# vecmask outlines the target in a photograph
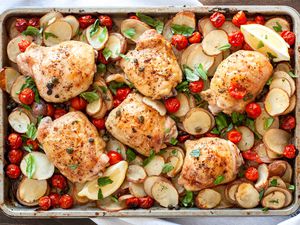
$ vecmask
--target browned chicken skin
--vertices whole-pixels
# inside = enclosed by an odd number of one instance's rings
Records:
[[[238,148],[231,142],[224,139],[218,138],[210,138],[206,137],[198,140],[189,140],[185,142],[186,154],[183,167],[178,182],[179,184],[184,185],[185,189],[192,191],[198,191],[202,189],[211,187],[215,186],[214,181],[220,176],[224,177],[221,183],[227,183],[235,179],[239,168],[243,161]],[[199,149],[200,153],[196,158],[194,155]]]
[[[70,112],[57,119],[52,121],[50,117],[45,117],[41,122],[38,128],[38,140],[42,145],[45,152],[50,161],[59,169],[61,173],[65,176],[72,182],[76,182],[83,183],[92,179],[105,169],[108,162],[108,158],[107,155],[103,154],[105,147],[105,142],[100,137],[96,128],[91,124],[86,116],[81,112],[77,111],[75,112]]]
[[[130,81],[132,82],[139,92],[146,96],[156,99],[160,99],[170,95],[172,91],[182,80],[182,72],[174,54],[170,43],[164,39],[162,35],[158,34],[154,29],[143,32],[136,46],[135,50],[129,51],[126,56],[127,56],[129,60],[123,59],[121,61],[121,66]]]
[[[37,86],[39,93],[43,99],[49,102],[64,102],[76,96],[87,89],[92,84],[95,71],[96,71],[95,60],[95,54],[93,48],[89,45],[85,43],[76,41],[66,41],[52,47],[45,47],[37,45],[33,43],[27,48],[25,52],[17,56],[17,63],[21,73],[25,75],[28,75],[33,77]]]

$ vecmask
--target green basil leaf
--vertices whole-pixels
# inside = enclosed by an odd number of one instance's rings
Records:
[[[116,95],[116,91],[117,89],[122,87],[126,85],[123,83],[113,81],[109,83],[109,89],[114,93],[112,94]]]
[[[169,165],[168,163],[164,165],[162,171],[162,173],[167,173],[173,170],[174,168],[174,166],[170,164]]]
[[[295,185],[289,185],[288,188],[289,190],[294,191],[295,191]]]
[[[224,179],[224,176],[222,175],[220,175],[215,179],[214,184],[216,185],[220,184]]]
[[[113,196],[110,197],[113,202],[118,203],[119,202],[117,197],[113,195]]]
[[[196,81],[200,80],[199,79],[199,76],[198,75],[194,73],[192,69],[185,65],[183,65],[183,69],[185,76],[188,82],[189,81],[193,81],[191,82]]]
[[[262,199],[264,195],[264,191],[265,192],[263,188],[259,193],[259,200],[263,200]]]
[[[100,62],[97,66],[97,72],[100,73],[105,73],[106,71],[106,65],[101,63]]]
[[[108,32],[107,27],[106,27],[102,28],[102,29],[100,33],[98,38],[99,42],[102,42],[100,43],[104,42],[108,34]]]
[[[266,85],[270,85],[272,82],[273,78],[271,76],[266,83]]]
[[[104,199],[103,198],[102,190],[100,188],[98,191],[98,200]]]
[[[129,162],[133,162],[131,161],[135,160],[136,156],[135,152],[133,150],[129,148],[128,148],[126,152],[127,160]]]
[[[25,145],[24,144],[23,149],[28,152],[32,152],[33,149],[31,148],[34,148],[30,145]]]
[[[149,16],[143,14],[139,12],[137,12],[136,15],[141,21],[151,26],[156,28],[156,30],[158,33],[162,33],[164,25],[165,24],[161,21],[157,19],[155,19]]]
[[[272,117],[268,117],[264,122],[264,129],[266,130],[270,128],[274,121],[274,118]]]
[[[206,81],[208,79],[206,71],[204,69],[202,64],[201,63],[198,65],[199,66],[195,68],[195,70],[200,77],[201,79]]]
[[[144,160],[143,162],[143,166],[145,166],[151,161],[152,161],[155,155],[155,153],[153,149],[151,149],[149,157]]]
[[[21,104],[22,107],[27,110],[32,111],[32,109],[29,105]]]
[[[90,103],[95,101],[99,99],[99,95],[97,93],[93,92],[84,92],[80,94],[80,97],[84,98],[84,99]]]
[[[101,187],[105,186],[109,184],[113,183],[113,182],[110,178],[106,176],[107,177],[102,177],[98,178],[98,186]]]
[[[263,213],[264,212],[266,212],[270,209],[267,207],[266,207],[262,208]]]
[[[292,71],[289,71],[288,74],[293,78],[298,78],[297,74],[296,76]]]
[[[231,115],[232,123],[235,125],[241,125],[246,117],[245,115],[237,112],[233,112]]]
[[[270,182],[270,186],[276,187],[278,184],[277,179],[272,179]]]
[[[176,86],[176,90],[180,92],[184,92],[185,93],[190,94],[189,86],[189,82],[188,81],[184,81],[182,82]]]
[[[49,32],[44,32],[45,38],[46,40],[51,37],[56,38],[57,38],[59,37],[54,34]]]
[[[32,123],[27,126],[26,137],[30,139],[35,140],[37,136],[37,129],[33,123]]]
[[[22,32],[22,34],[28,36],[26,35],[33,36],[40,36],[42,31],[37,28],[32,26],[28,26],[25,31]]]
[[[226,44],[222,46],[219,47],[218,50],[223,51],[227,50],[231,48],[231,44],[227,43],[229,44]]]
[[[199,157],[200,155],[200,149],[195,149],[191,151],[190,154],[191,157]]]
[[[219,113],[215,118],[215,120],[217,127],[220,133],[224,128],[228,127],[227,119],[224,113]]]
[[[273,26],[273,29],[277,32],[282,32],[282,28],[281,24],[278,23],[280,22],[276,22],[277,26]]]
[[[178,34],[183,35],[188,37],[192,35],[194,31],[194,28],[188,26],[176,24],[172,24],[171,26],[171,30],[173,34]]]
[[[184,207],[192,207],[194,203],[193,198],[193,192],[191,191],[186,191],[186,193],[184,197],[181,202]]]
[[[158,21],[156,27],[155,27],[157,32],[160,34],[162,34],[164,26],[164,23],[162,21]]]
[[[170,141],[170,144],[175,145],[179,142],[178,141],[176,138],[172,137]]]
[[[112,53],[110,49],[106,48],[104,48],[104,50],[102,52],[103,55],[106,60],[107,60],[111,57]]]
[[[267,54],[270,60],[274,60],[272,59],[277,58],[277,56],[272,54],[273,53],[267,52]]]
[[[26,174],[30,180],[32,178],[34,173],[36,169],[35,159],[33,155],[29,153],[28,157],[26,159]]]
[[[22,90],[24,90],[26,88],[30,88],[32,91],[33,89],[33,91],[35,95],[35,102],[39,103],[40,101],[39,97],[39,93],[37,89],[36,85],[32,77],[27,76],[25,79],[25,84],[23,84],[18,92],[16,92],[16,94],[20,94]]]
[[[137,31],[133,28],[129,28],[129,29],[123,31],[125,37],[132,38],[135,36],[136,32]]]
[[[94,23],[91,27],[90,32],[89,30],[90,34],[90,37],[93,37],[98,31],[100,27],[100,24],[99,19],[96,19]]]

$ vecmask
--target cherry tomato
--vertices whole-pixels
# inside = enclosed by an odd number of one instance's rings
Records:
[[[34,101],[35,95],[32,89],[28,88],[23,89],[20,93],[19,96],[19,98],[20,102],[26,105],[31,105]]]
[[[61,197],[59,201],[59,204],[60,208],[65,209],[73,208],[72,207],[74,202],[73,197],[67,194],[65,194],[62,196]]]
[[[258,24],[256,22],[252,20],[248,20],[246,23],[246,25],[253,24]]]
[[[52,117],[54,116],[55,108],[54,109],[53,105],[49,104],[47,104],[47,114],[45,115]]]
[[[83,16],[78,19],[80,27],[80,28],[84,29],[93,24],[94,23],[96,19],[94,18],[90,15],[85,15],[87,16]]]
[[[230,96],[236,99],[243,99],[247,93],[247,91],[244,87],[237,83],[232,83],[230,87],[229,88],[229,92]]]
[[[236,130],[232,130],[228,132],[227,135],[228,140],[229,140],[234,143],[237,144],[242,138],[242,134]]]
[[[201,39],[201,34],[198,32],[194,32],[191,37],[188,38],[189,43],[191,44],[196,43],[200,43]]]
[[[22,40],[18,43],[19,50],[22,52],[25,52],[28,46],[29,47],[31,43],[31,42],[27,40],[24,39]]]
[[[219,137],[219,135],[218,134],[214,134],[209,132],[210,133],[206,133],[205,136],[208,137]]]
[[[128,17],[130,18],[128,19],[134,19],[139,20],[139,19],[136,15],[132,15]]]
[[[189,139],[190,137],[190,135],[186,134],[184,135],[177,136],[179,137],[177,138],[180,143],[182,143]]]
[[[235,32],[234,32],[228,35],[229,42],[232,46],[237,47],[239,47],[243,45],[244,41],[244,37],[241,31],[237,31]]]
[[[171,44],[176,47],[177,50],[181,50],[185,49],[188,45],[188,41],[186,37],[182,35],[178,34],[174,35],[173,35],[171,40]]]
[[[294,117],[290,115],[289,115],[285,117],[284,117],[281,122],[281,128],[285,130],[290,130],[294,129],[296,125],[296,121],[295,117]]]
[[[259,15],[255,17],[255,22],[258,24],[264,25],[265,23],[265,18],[262,16]]]
[[[137,208],[139,205],[139,198],[135,197],[131,197],[131,198],[126,199],[125,203],[126,203],[127,208],[132,209]]]
[[[44,196],[40,198],[38,204],[39,202],[39,207],[43,210],[48,210],[51,206],[51,200],[48,196]]]
[[[245,173],[245,178],[251,181],[256,181],[258,179],[259,173],[258,175],[258,170],[254,167],[251,167],[247,168],[247,169]]]
[[[82,98],[77,96],[72,99],[71,100],[71,107],[75,109],[76,110],[84,110],[86,108],[87,104],[87,102]]]
[[[50,193],[49,197],[51,201],[51,206],[54,207],[58,207],[59,205],[60,195],[57,193]]]
[[[243,49],[246,50],[248,50],[253,51],[253,50],[250,46],[250,45],[245,42],[243,45]]]
[[[120,87],[122,88],[118,88],[116,92],[116,97],[115,95],[116,99],[117,99],[121,101],[123,101],[125,98],[126,100],[126,98],[131,91],[132,90],[128,87]]]
[[[38,18],[31,18],[30,20],[29,18],[28,25],[29,26],[30,26],[34,27],[39,28],[40,24],[39,21],[40,23],[40,19]]]
[[[35,140],[29,139],[26,141],[26,145],[31,147],[33,151],[37,151],[39,147],[38,142]]]
[[[262,163],[262,162],[258,155],[255,151],[251,150],[246,150],[248,151],[244,151],[243,150],[242,155],[244,159],[252,161],[256,161],[258,163]]]
[[[21,174],[21,170],[20,170],[19,166],[18,166],[14,164],[9,164],[6,169],[6,174],[9,178],[13,179],[17,179],[20,175]]]
[[[260,105],[256,103],[252,102],[252,103],[247,104],[245,109],[248,116],[249,117],[255,119],[260,115],[262,111]]]
[[[224,15],[222,13],[218,12],[215,12],[210,16],[210,20],[214,27],[218,28],[222,26],[224,24],[225,20],[226,20]]]
[[[104,15],[100,15],[99,18],[100,26],[106,26],[108,30],[112,30],[111,29],[113,25],[113,22],[110,16]]]
[[[292,144],[290,144],[286,146],[283,153],[283,156],[287,158],[292,159],[296,157],[296,149],[294,145]]]
[[[22,139],[20,134],[15,133],[11,133],[8,137],[8,142],[9,146],[13,149],[17,149],[21,147],[22,145]]]
[[[121,104],[123,102],[119,100],[115,98],[114,97],[113,104],[114,109],[115,108]]]
[[[97,129],[105,129],[105,119],[103,118],[99,118],[101,119],[93,119],[92,122]]]
[[[295,42],[295,38],[296,38],[294,33],[290,31],[284,30],[286,31],[281,32],[280,36],[281,34],[281,36],[290,46],[294,44]]]
[[[151,197],[147,196],[148,197],[140,197],[139,200],[139,207],[144,209],[148,209],[152,207],[154,205],[154,201]]]
[[[28,23],[26,19],[22,18],[17,18],[16,21],[15,25],[16,29],[20,32],[22,32],[26,30],[28,26]]]
[[[57,119],[62,116],[66,114],[68,112],[66,110],[61,108],[57,108],[56,110],[55,108],[54,114],[54,118]]]
[[[247,20],[247,18],[244,12],[243,11],[239,11],[238,13],[234,15],[232,20],[233,24],[239,27],[240,27],[240,25],[246,24]]]
[[[197,80],[199,81],[194,81],[189,83],[189,90],[193,93],[198,93],[202,91],[204,87],[204,83],[203,80]]]
[[[10,163],[15,164],[19,164],[21,162],[23,155],[23,151],[22,151],[19,149],[13,149],[9,151],[8,154],[8,158],[10,162]]]
[[[51,179],[51,181],[52,187],[57,188],[61,190],[64,190],[67,186],[67,181],[65,177],[63,175],[59,174],[54,174]]]
[[[108,60],[106,60],[103,54],[102,50],[101,50],[99,51],[98,52],[98,57],[97,58],[98,62],[99,62],[106,65],[107,63],[108,65]]]
[[[123,160],[122,155],[119,153],[113,150],[112,150],[108,152],[107,155],[109,157],[109,161],[110,165],[113,165]]]
[[[170,97],[172,98],[168,98],[165,102],[165,106],[168,112],[173,113],[177,112],[179,110],[180,106],[180,101],[175,97]]]

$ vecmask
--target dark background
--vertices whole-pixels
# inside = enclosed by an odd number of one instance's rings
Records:
[[[75,225],[79,224],[90,225],[94,225],[94,224],[91,220],[87,219],[16,219],[10,218],[6,216],[0,211],[0,224],[3,225],[57,225],[61,224],[66,225]],[[224,5],[228,4],[233,5],[287,5],[293,7],[299,11],[300,11],[300,0],[202,0],[201,2],[205,5]]]

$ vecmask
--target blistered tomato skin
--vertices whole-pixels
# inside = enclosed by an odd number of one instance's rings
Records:
[[[189,139],[190,137],[190,135],[186,134],[185,135],[181,135],[177,137],[178,141],[181,143],[182,143]]]
[[[26,19],[22,18],[17,18],[16,21],[15,25],[16,29],[20,32],[22,32],[26,30],[28,26],[28,23]]]
[[[234,143],[237,144],[240,140],[241,142],[242,137],[241,133],[236,130],[232,130],[227,133],[228,140],[229,140]]]
[[[258,155],[255,151],[251,150],[246,150],[248,151],[244,151],[243,150],[242,155],[244,159],[252,161],[256,161],[258,163],[262,163],[262,162]]]
[[[54,174],[56,175],[53,175],[51,179],[51,183],[52,187],[57,188],[61,190],[64,190],[67,186],[67,181],[65,177],[63,175],[59,174]]]
[[[230,86],[228,91],[229,91],[230,96],[236,99],[243,99],[246,95],[247,94],[247,90],[241,85],[237,83],[232,83],[231,86]]]
[[[28,46],[29,47],[31,43],[31,42],[27,40],[21,40],[18,44],[19,49],[21,52],[25,52]]]
[[[222,26],[224,23],[226,19],[224,15],[222,13],[218,12],[214,12],[210,17],[210,20],[214,27],[218,28]]]
[[[152,207],[154,205],[154,201],[151,197],[147,196],[148,197],[143,197],[139,198],[139,207],[144,209],[148,209]]]
[[[294,145],[292,144],[290,144],[286,146],[283,153],[283,156],[289,159],[292,159],[296,157],[296,151],[297,151]]]
[[[35,140],[29,139],[26,141],[26,145],[31,147],[33,151],[37,151],[39,147],[38,142]]]
[[[67,194],[65,194],[62,196],[61,197],[59,201],[59,204],[60,208],[64,209],[68,209],[73,207],[74,202],[73,197]]]
[[[196,43],[200,43],[201,39],[201,34],[198,32],[194,32],[191,37],[188,38],[189,43],[192,44]]]
[[[198,93],[202,91],[204,87],[204,83],[203,80],[198,80],[200,81],[194,81],[189,83],[189,90],[193,93]]]
[[[248,116],[249,117],[255,119],[260,115],[262,111],[260,105],[256,103],[252,102],[252,103],[247,104],[245,109]]]
[[[86,28],[94,23],[96,19],[94,18],[90,15],[85,15],[87,16],[83,16],[78,19],[79,20],[80,28],[84,29]]]
[[[103,118],[99,118],[101,119],[93,119],[92,122],[94,126],[98,129],[105,129],[105,119]]]
[[[239,11],[238,13],[234,15],[232,20],[233,24],[237,26],[237,27],[241,27],[239,26],[247,23],[247,18],[244,12],[243,11]]]
[[[19,177],[21,173],[21,171],[19,167],[20,166],[18,166],[14,164],[9,164],[6,168],[6,174],[9,178],[14,179],[20,178]]]
[[[173,113],[177,112],[179,110],[180,106],[180,101],[175,97],[170,97],[172,98],[168,98],[165,102],[165,106],[168,112]]]
[[[86,108],[87,104],[87,102],[82,98],[77,96],[72,99],[71,100],[71,107],[75,109],[76,110],[84,110]]]
[[[39,25],[40,19],[35,17],[36,18],[33,18],[29,19],[28,24],[28,26],[30,26],[34,27],[39,28],[40,24]]]
[[[112,150],[108,152],[107,155],[109,157],[109,161],[110,165],[113,165],[123,160],[122,155],[119,153],[115,151]]]
[[[55,108],[54,114],[54,118],[57,119],[62,116],[66,114],[68,112],[66,110],[61,108],[57,108],[56,110]]]
[[[218,136],[220,135],[211,133],[207,133],[206,132],[205,137],[220,137]]]
[[[186,37],[182,35],[178,34],[176,34],[172,36],[171,43],[177,50],[181,50],[185,49],[188,45],[188,41]]]
[[[28,88],[26,88],[22,90],[19,95],[19,99],[21,103],[27,105],[31,105],[34,101],[35,95],[32,89]]]
[[[244,37],[241,31],[237,31],[235,32],[234,32],[228,35],[228,39],[230,44],[231,44],[231,46],[237,47],[241,47],[243,45],[244,41]]]
[[[45,210],[46,210],[50,209],[51,205],[51,200],[48,196],[44,196],[40,198],[39,201],[39,205],[40,209]]]
[[[8,158],[10,162],[10,163],[15,164],[19,164],[21,162],[23,155],[23,151],[19,149],[13,149],[9,151],[8,154]]]
[[[118,99],[117,100],[114,96],[113,105],[114,109],[115,108],[121,104],[123,102],[121,101]]]
[[[55,108],[54,109],[53,105],[49,104],[47,104],[47,114],[45,115],[52,117],[54,116]]]
[[[113,22],[111,18],[112,17],[110,17],[106,15],[101,15],[99,16],[100,26],[106,26],[108,30],[112,30],[111,29],[113,25]]]
[[[121,101],[125,100],[128,95],[131,91],[132,90],[128,87],[120,87],[122,88],[118,88],[116,92],[116,97],[115,95],[116,99],[117,99]]]
[[[296,120],[294,116],[289,115],[289,116],[284,117],[281,122],[281,128],[285,130],[289,131],[295,128],[296,124]]]
[[[139,198],[135,197],[130,198],[126,199],[125,203],[126,203],[127,208],[132,209],[138,208],[139,206]]]
[[[247,179],[251,181],[256,181],[258,179],[259,173],[258,175],[258,170],[254,167],[248,167],[245,173],[246,180]]]
[[[264,17],[259,15],[260,16],[256,16],[255,18],[255,22],[258,24],[264,25],[265,23],[265,18]]]
[[[11,149],[17,149],[21,147],[22,145],[22,138],[20,134],[14,133],[12,133],[8,136],[7,141],[8,139],[8,143]]]
[[[296,38],[294,33],[290,31],[284,30],[286,31],[284,31],[280,34],[281,36],[290,46],[294,44],[295,42],[295,40]]]
[[[49,197],[51,201],[51,205],[53,208],[58,207],[59,207],[59,205],[60,195],[57,193],[52,193],[48,195],[50,196]]]

